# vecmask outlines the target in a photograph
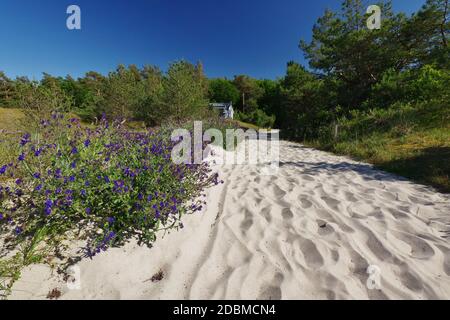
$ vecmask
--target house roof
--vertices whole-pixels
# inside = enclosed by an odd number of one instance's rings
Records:
[[[223,109],[227,109],[232,108],[232,103],[210,103],[210,106],[213,107]]]

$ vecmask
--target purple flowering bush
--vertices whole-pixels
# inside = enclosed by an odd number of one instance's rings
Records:
[[[19,150],[13,162],[0,165],[0,232],[12,234],[19,241],[30,240],[44,230],[46,239],[52,239],[65,234],[75,234],[87,240],[86,255],[92,256],[113,245],[120,245],[134,236],[143,244],[152,245],[156,231],[182,227],[180,219],[184,214],[201,210],[203,202],[199,198],[206,187],[219,183],[217,175],[212,173],[207,164],[196,165],[174,164],[171,160],[171,152],[174,144],[167,135],[155,130],[139,132],[127,130],[120,121],[108,122],[105,118],[95,128],[82,126],[77,119],[65,119],[62,115],[54,113],[49,120],[42,120],[39,133],[23,135],[17,142]]]

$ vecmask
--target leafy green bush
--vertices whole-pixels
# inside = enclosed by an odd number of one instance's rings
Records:
[[[436,97],[449,96],[450,92],[450,76],[448,72],[434,68],[432,65],[426,65],[416,70],[409,70],[399,73],[393,70],[388,70],[383,76],[380,82],[373,87],[370,99],[364,103],[365,109],[381,107],[385,108],[397,102],[401,102],[405,103],[412,102],[412,103],[426,101],[430,100]]]
[[[251,112],[252,113],[247,114],[240,112],[236,112],[236,119],[244,122],[248,122],[262,128],[272,128],[275,122],[275,116],[273,115],[270,116],[260,109],[257,109]]]
[[[182,227],[180,219],[183,214],[201,209],[202,201],[197,200],[204,188],[218,181],[217,175],[211,175],[207,165],[176,165],[171,160],[171,151],[175,143],[170,141],[168,136],[157,131],[139,132],[128,131],[118,122],[109,123],[105,118],[96,129],[82,128],[77,119],[64,120],[60,114],[53,114],[51,119],[42,121],[39,133],[33,135],[25,134],[18,143],[20,148],[15,162],[0,165],[0,174],[8,180],[0,183],[0,232],[15,234],[18,242],[30,241],[45,228],[47,238],[52,239],[72,233],[81,234],[87,239],[87,255],[93,255],[110,246],[121,244],[135,236],[140,242],[150,245],[155,239],[155,234],[158,230]]]
[[[236,106],[240,100],[240,96],[241,96],[239,91],[233,83],[232,81],[225,79],[217,78],[219,79],[211,79],[209,82],[209,89],[208,93],[210,102],[225,103],[232,102]]]

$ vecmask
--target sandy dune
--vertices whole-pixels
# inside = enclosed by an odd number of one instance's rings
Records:
[[[173,232],[158,240],[152,249],[129,244],[122,248],[115,248],[90,260],[84,260],[77,264],[81,273],[81,289],[71,291],[59,277],[46,266],[33,266],[24,270],[22,279],[14,285],[12,299],[44,299],[51,289],[58,288],[62,291],[62,299],[94,298],[131,299],[384,299],[450,299],[450,197],[392,175],[375,170],[371,166],[288,142],[281,142],[281,163],[277,175],[260,175],[259,166],[239,165],[217,167],[225,183],[207,191],[208,205],[204,212],[184,218],[185,229]],[[380,276],[379,287],[368,286],[368,268]],[[164,271],[164,279],[154,283],[150,278],[160,270]]]

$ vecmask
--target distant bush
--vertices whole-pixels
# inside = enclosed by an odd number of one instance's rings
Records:
[[[250,123],[262,128],[273,128],[273,126],[275,122],[275,116],[273,115],[270,116],[260,109],[257,109],[251,112],[252,113],[246,114],[241,112],[237,112],[236,115],[236,119],[241,120],[241,121]]]
[[[374,85],[370,99],[363,104],[365,109],[381,107],[385,108],[397,102],[404,102],[402,103],[427,101],[436,97],[445,96],[449,96],[450,92],[450,74],[444,70],[435,69],[432,65],[426,65],[416,70],[414,69],[399,73],[392,70],[386,72],[380,82]]]
[[[209,89],[208,93],[209,99],[212,102],[225,103],[232,102],[234,106],[237,106],[240,100],[241,95],[240,92],[233,83],[232,81],[225,79],[217,78],[219,79],[213,79],[209,80]]]
[[[41,85],[37,82],[33,81],[17,81],[15,84],[15,97],[14,106],[23,110],[28,120],[34,120],[33,122],[29,122],[28,125],[33,125],[45,117],[53,111],[62,112],[67,112],[73,109],[73,101],[72,97],[62,90],[59,86],[55,85],[48,86],[46,85]]]

